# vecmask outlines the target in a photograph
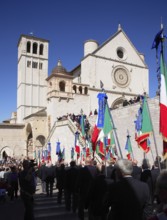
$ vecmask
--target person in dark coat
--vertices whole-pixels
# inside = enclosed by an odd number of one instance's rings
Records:
[[[147,183],[149,187],[151,195],[151,199],[153,203],[154,194],[153,183],[153,181],[151,173],[151,169],[150,169],[151,167],[148,159],[144,159],[142,165],[142,172],[140,178],[141,181]]]
[[[90,202],[89,209],[90,207],[90,212],[91,220],[102,220],[106,219],[106,213],[103,206],[103,202],[104,196],[107,190],[107,185],[105,173],[105,166],[101,164],[98,164],[97,167],[97,175],[93,180],[90,190],[89,196]]]
[[[85,160],[86,165],[84,167],[80,168],[77,183],[77,188],[79,196],[78,209],[78,216],[80,220],[84,220],[84,209],[88,209],[89,205],[89,194],[92,182],[93,182],[93,180],[97,174],[97,170],[95,166],[93,164],[93,160],[92,162],[91,158],[86,158],[86,162]],[[88,211],[89,213],[89,210]]]
[[[52,196],[53,194],[53,187],[55,176],[55,167],[50,163],[52,162],[48,162],[46,166],[45,167],[44,171],[46,186],[46,190],[47,196]]]
[[[15,196],[16,199],[18,196],[18,189],[19,181],[18,174],[17,170],[15,166],[13,166],[12,168],[11,166],[11,171],[8,176],[7,179],[8,184],[11,186],[10,191],[10,196],[11,200],[13,200]]]
[[[142,172],[142,168],[138,166],[138,161],[137,160],[133,160],[132,162],[133,166],[133,169],[132,176],[137,179],[140,180],[141,174]]]
[[[115,180],[115,162],[117,162],[113,159],[112,158],[109,164],[110,165],[106,167],[106,176],[107,178]]]
[[[20,191],[21,197],[23,201],[25,209],[24,218],[24,220],[34,220],[33,202],[34,201],[33,196],[35,192],[36,188],[35,175],[34,168],[29,164],[31,164],[30,161],[26,160],[24,160],[23,163],[23,172],[22,170],[19,174],[19,179]]]
[[[65,195],[66,204],[66,208],[69,212],[71,209],[71,207],[74,213],[76,212],[78,199],[76,184],[78,176],[79,170],[77,166],[75,161],[71,161],[70,164],[70,168],[66,170],[65,177],[65,184],[64,189],[65,187],[65,191],[66,197]]]
[[[158,198],[156,194],[156,185],[157,179],[160,174],[159,162],[156,160],[154,161],[154,165],[152,169],[151,168],[151,173],[153,185],[153,204],[154,202],[154,201],[159,203]]]
[[[65,178],[65,167],[64,163],[61,163],[59,167],[56,168],[56,187],[58,190],[58,195],[57,200],[58,204],[61,204],[62,200],[62,195],[64,190]]]
[[[156,186],[156,193],[158,198],[158,202],[159,201],[153,216],[147,220],[166,220],[167,218],[167,170],[163,169],[162,171],[161,169],[159,176],[157,177]]]
[[[152,214],[152,208],[150,196],[150,192],[147,184],[136,179],[131,176],[133,169],[132,161],[125,159],[119,159],[116,163],[116,168],[117,182],[113,182],[110,186],[108,195],[107,196],[104,203],[106,208],[108,208],[109,211],[107,219],[110,220],[121,220],[125,219],[132,220],[144,220],[151,216]]]

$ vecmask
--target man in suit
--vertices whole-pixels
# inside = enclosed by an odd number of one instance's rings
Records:
[[[84,209],[88,209],[88,213],[89,216],[89,211],[88,206],[89,208],[90,196],[90,191],[93,180],[97,175],[97,170],[95,166],[93,165],[93,161],[88,157],[85,162],[86,164],[84,167],[80,168],[78,178],[77,185],[77,189],[79,193],[78,211],[78,216],[80,220],[84,220]]]
[[[113,159],[111,159],[109,165],[108,167],[107,165],[106,171],[107,169],[106,176],[106,177],[110,179],[115,180],[115,169],[114,165],[115,167],[115,162],[117,162]]]
[[[153,203],[154,201],[154,200],[158,200],[156,193],[156,185],[157,179],[160,174],[159,162],[156,160],[154,161],[154,165],[152,169],[151,168],[151,173],[153,185]]]
[[[150,192],[147,184],[136,179],[131,176],[133,169],[133,167],[132,162],[126,159],[120,159],[116,162],[115,169],[116,169],[117,181],[112,183],[111,184],[109,188],[109,192],[105,200],[105,207],[109,209],[110,207],[110,210],[108,214],[108,220],[118,220],[122,219],[135,220],[144,220],[148,218],[148,217],[152,215],[152,209],[150,197]]]
[[[19,180],[20,190],[21,198],[24,204],[25,210],[24,216],[24,220],[34,220],[33,202],[34,201],[33,196],[34,195],[36,190],[35,175],[34,169],[31,165],[30,161],[28,160],[24,160],[23,163],[23,169],[19,174]]]
[[[150,190],[152,202],[153,202],[154,193],[153,186],[153,181],[151,173],[151,167],[148,159],[143,159],[142,168],[142,172],[140,178],[141,181],[147,183]]]
[[[66,170],[65,177],[65,184],[64,189],[65,187],[65,191],[66,197],[65,195],[66,204],[66,208],[69,212],[71,209],[71,207],[74,213],[76,212],[78,199],[76,185],[77,180],[79,171],[78,166],[77,168],[76,163],[75,161],[71,161],[70,164],[70,168]]]
[[[132,176],[137,179],[140,180],[141,172],[142,174],[142,168],[138,166],[138,161],[134,159],[132,162],[133,166],[133,169]]]

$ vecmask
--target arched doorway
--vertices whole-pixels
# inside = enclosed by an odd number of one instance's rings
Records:
[[[28,124],[26,129],[27,137],[27,148],[26,146],[27,153],[27,157],[31,158],[32,160],[33,156],[33,136],[31,124]]]
[[[9,155],[5,152],[7,151],[3,151],[2,155],[2,159],[6,161],[8,156]]]
[[[41,156],[41,155],[43,148],[45,144],[46,138],[42,135],[40,135],[36,137],[35,145],[34,156],[38,162],[39,160],[40,162]]]
[[[6,160],[8,156],[9,157],[13,157],[13,151],[11,147],[7,146],[6,146],[2,148],[0,152],[0,159],[2,160]]]

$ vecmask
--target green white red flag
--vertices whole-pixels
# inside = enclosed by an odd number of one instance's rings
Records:
[[[160,132],[162,135],[164,141],[167,142],[167,71],[166,64],[165,64],[163,51],[161,51],[160,64],[161,79],[160,96]]]
[[[164,158],[167,158],[167,69],[165,61],[164,47],[164,43],[165,38],[167,38],[164,34],[163,24],[161,24],[161,29],[155,37],[153,44],[155,46],[151,48],[156,48],[156,57],[159,58],[157,52],[159,48],[159,44],[161,46],[160,49],[160,68],[158,68],[158,75],[160,79],[160,104],[159,102],[160,108],[160,114],[159,129],[161,136],[162,134],[163,142],[163,154]]]
[[[139,114],[136,121],[135,120],[136,126],[136,135],[135,139],[139,147],[146,153],[148,153],[150,149],[150,144],[149,137],[153,130],[152,126],[151,119],[149,111],[146,97],[143,97],[142,105],[141,106],[139,110],[140,110],[138,114]]]

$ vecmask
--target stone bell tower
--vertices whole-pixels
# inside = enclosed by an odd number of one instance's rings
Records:
[[[46,98],[47,88],[46,79],[48,75],[48,51],[49,41],[47,40],[35,37],[36,36],[21,35],[18,44],[18,68],[17,91],[17,122],[22,124],[24,118],[46,107]]]

